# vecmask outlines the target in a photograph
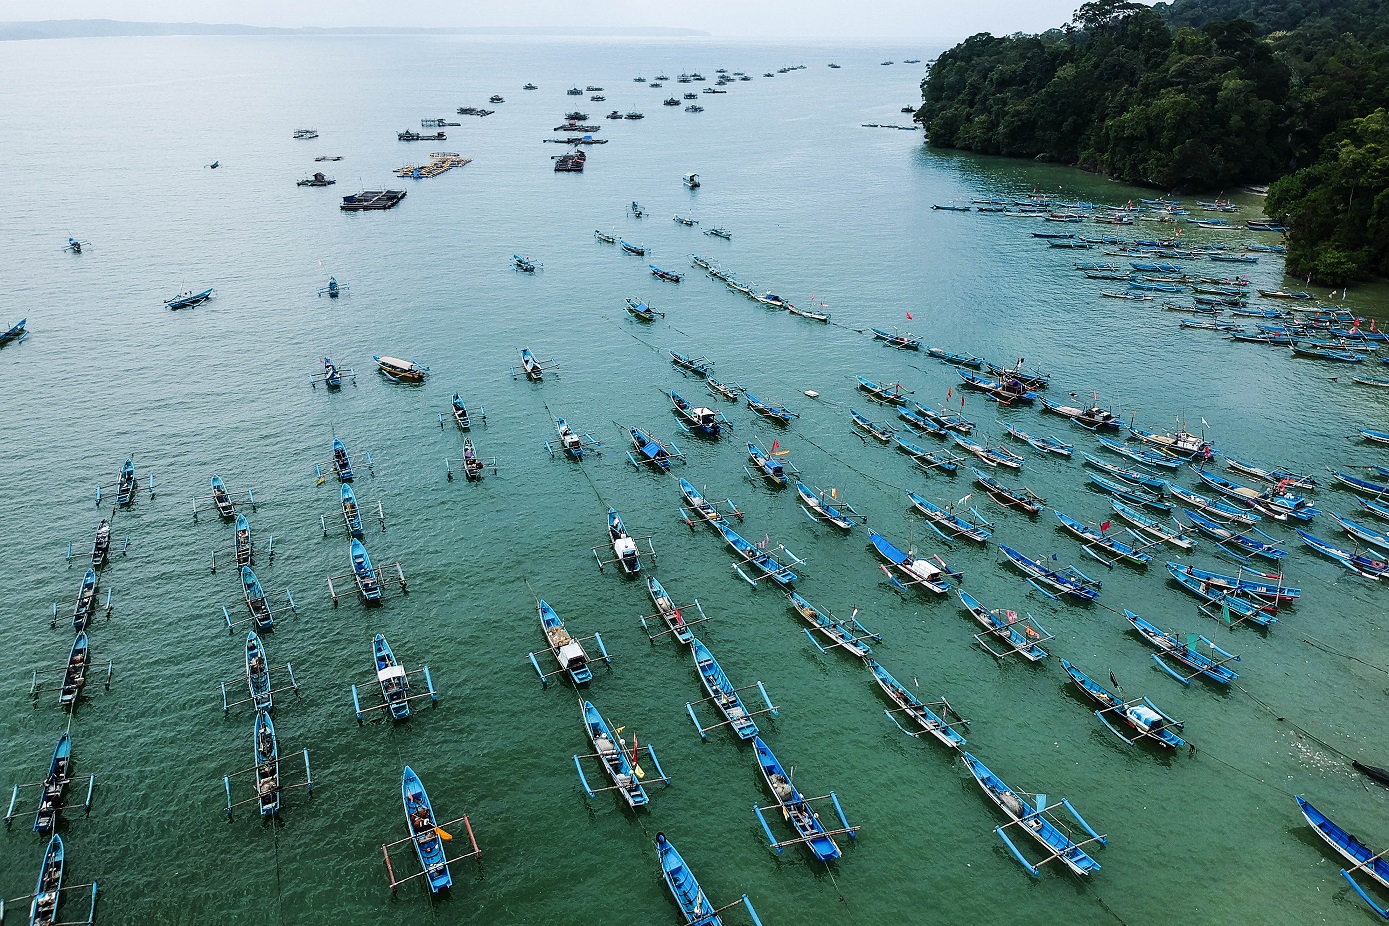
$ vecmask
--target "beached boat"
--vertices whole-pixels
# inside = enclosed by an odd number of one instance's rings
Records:
[[[966,739],[955,727],[968,727],[968,722],[958,715],[945,700],[928,705],[922,701],[878,663],[871,659],[866,659],[865,663],[871,671],[876,682],[896,708],[884,712],[907,735],[915,737],[925,732],[950,749],[961,749],[966,743]],[[896,714],[904,715],[920,729],[910,730],[897,719]],[[941,714],[937,714],[933,708],[941,708]],[[955,721],[947,720],[953,716]]]
[[[973,471],[977,482],[992,497],[1003,505],[1020,510],[1033,517],[1037,516],[1046,505],[1046,499],[1039,496],[1027,487],[1009,488],[976,468]]]
[[[974,639],[998,660],[1017,653],[1030,662],[1039,662],[1049,655],[1039,644],[1053,639],[1030,614],[1022,615],[1010,609],[989,609],[964,591],[957,589],[957,594],[963,606],[983,629]],[[994,649],[996,643],[1001,643],[1004,649]],[[992,643],[988,637],[996,638]]]
[[[402,773],[402,795],[403,807],[412,843],[432,894],[452,887],[451,875],[448,865],[449,861],[442,841],[445,835],[438,825],[428,794],[416,773],[407,764]]]
[[[1064,798],[1060,803],[1090,837],[1079,844],[1075,841],[1048,815],[1044,795],[1038,794],[1029,802],[1029,796],[1011,789],[970,753],[966,752],[963,756],[969,771],[988,797],[1012,821],[1006,826],[1017,826],[1036,840],[1049,855],[1037,864],[1030,863],[1009,837],[1004,826],[995,829],[1014,856],[1031,875],[1038,876],[1041,865],[1057,859],[1075,874],[1084,877],[1099,869],[1100,865],[1080,847],[1093,841],[1106,845],[1107,838],[1095,832]]]
[[[1139,739],[1170,750],[1176,750],[1186,745],[1185,741],[1172,730],[1181,728],[1185,725],[1163,712],[1146,697],[1128,701],[1124,701],[1106,689],[1068,661],[1062,658],[1061,663],[1063,669],[1082,693],[1100,706],[1094,713],[1115,735],[1132,745]],[[1116,718],[1126,724],[1133,732],[1133,738],[1126,736],[1112,724],[1110,717]]]
[[[1094,601],[1099,595],[1102,583],[1087,576],[1073,566],[1068,565],[1061,569],[1052,569],[1040,562],[1030,558],[1001,543],[998,548],[1012,564],[1027,576],[1029,584],[1053,600],[1058,600],[1062,596],[1069,596],[1073,599],[1082,602]],[[1048,592],[1044,585],[1054,590]]]
[[[929,559],[918,557],[914,548],[904,552],[886,538],[875,531],[870,531],[869,538],[871,544],[880,557],[888,564],[880,567],[889,578],[890,583],[899,590],[906,591],[912,588],[923,588],[938,594],[946,594],[952,587],[946,579],[962,580],[963,574],[952,569],[938,554]]]
[[[1151,658],[1168,674],[1185,685],[1189,685],[1192,678],[1201,677],[1226,686],[1237,679],[1238,675],[1227,666],[1229,662],[1240,661],[1240,657],[1224,650],[1202,635],[1181,635],[1163,631],[1133,612],[1125,609],[1123,614],[1137,632],[1151,645],[1159,651]],[[1191,670],[1191,675],[1181,676],[1162,660],[1164,656],[1174,659]],[[1223,658],[1216,660],[1195,648],[1198,641]]]

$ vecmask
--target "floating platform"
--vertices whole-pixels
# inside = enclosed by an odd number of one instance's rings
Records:
[[[418,179],[436,176],[456,167],[461,167],[471,162],[471,158],[464,157],[457,153],[447,152],[433,152],[430,156],[431,160],[427,163],[422,165],[406,165],[394,171],[398,177]]]
[[[382,210],[393,208],[406,196],[406,191],[400,190],[385,190],[383,191],[363,191],[356,194],[343,197],[340,208],[345,211]]]

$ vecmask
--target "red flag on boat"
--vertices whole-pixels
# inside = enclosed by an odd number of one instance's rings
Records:
[[[947,398],[949,399],[953,397],[953,387],[948,387]]]
[[[906,312],[906,316],[907,320],[911,320],[914,318],[913,317],[910,312]]]
[[[779,449],[779,440],[774,439],[771,449],[775,451]]]
[[[1102,533],[1108,530],[1111,525],[1111,521],[1106,521],[1101,524],[1100,528]]]
[[[963,408],[965,405],[965,396],[962,392],[961,399],[961,407]]]

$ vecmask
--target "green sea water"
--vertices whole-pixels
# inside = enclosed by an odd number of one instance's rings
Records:
[[[0,562],[10,582],[0,719],[0,784],[38,781],[68,717],[57,709],[54,667],[67,656],[70,610],[97,520],[111,513],[109,484],[127,455],[156,488],[112,521],[127,549],[101,575],[115,608],[90,631],[95,663],[115,663],[110,691],[92,683],[71,721],[76,769],[98,778],[91,816],[72,806],[62,820],[70,884],[99,880],[101,923],[678,923],[656,863],[655,833],[666,832],[718,904],[748,893],[765,923],[1360,923],[1369,915],[1292,801],[1298,792],[1376,849],[1389,846],[1386,795],[1351,771],[1347,756],[1389,765],[1384,589],[1308,552],[1285,525],[1267,527],[1288,548],[1287,579],[1305,593],[1269,633],[1223,629],[1166,579],[1163,549],[1145,571],[1096,563],[1044,513],[1034,521],[996,507],[961,473],[928,475],[851,430],[848,409],[891,419],[854,388],[854,374],[907,385],[923,403],[959,402],[952,368],[872,342],[866,327],[908,328],[929,343],[1052,371],[1054,396],[1092,395],[1152,430],[1187,424],[1242,460],[1312,471],[1389,462],[1348,434],[1385,423],[1387,402],[1339,368],[1189,330],[1155,303],[1109,301],[1071,268],[1078,254],[1041,247],[1027,221],[929,207],[1041,191],[1111,203],[1152,194],[1064,168],[931,152],[916,133],[861,125],[907,122],[927,49],[664,42],[301,37],[124,39],[9,43],[1,60],[5,254],[2,325],[27,316],[31,337],[1,350]],[[1014,788],[1068,798],[1109,841],[1087,883],[1052,868],[1030,879],[992,831],[1003,820],[952,755],[897,731],[867,670],[842,654],[816,652],[775,589],[742,583],[716,534],[680,523],[676,479],[633,470],[619,425],[645,425],[687,452],[679,474],[744,511],[743,535],[785,545],[809,561],[798,588],[811,601],[881,632],[875,658],[929,701],[945,696],[971,721],[968,748]],[[684,707],[703,696],[688,651],[648,640],[637,619],[651,610],[643,585],[595,568],[610,504],[657,549],[656,574],[680,603],[698,598],[710,619],[699,632],[738,686],[763,681],[781,714],[758,722],[806,795],[836,793],[860,836],[828,870],[796,848],[770,853],[751,807],[769,802],[750,747],[717,730],[701,742]],[[275,716],[287,778],[307,747],[316,787],[289,792],[277,822],[224,813],[223,775],[251,765],[251,715],[244,706],[223,717],[218,682],[238,676],[243,636],[226,632],[220,608],[241,609],[231,554],[231,528],[192,509],[214,473],[256,498],[257,575],[276,598],[289,588],[298,606],[266,638],[272,664],[292,663],[301,691],[278,695]],[[893,541],[946,556],[979,601],[1030,613],[1055,635],[1046,664],[996,663],[953,598],[892,591],[858,527],[846,537],[809,521],[790,492],[770,492],[743,473],[746,439],[778,440],[811,485],[835,489]],[[534,599],[545,597],[580,636],[600,632],[613,657],[584,696],[657,753],[674,782],[634,817],[609,794],[586,800],[570,758],[589,749],[568,684],[542,689],[525,655],[543,646]],[[452,894],[432,900],[417,879],[391,896],[379,846],[405,836],[398,785],[403,764],[419,772],[443,820],[468,814],[484,856],[455,866]],[[995,539],[1039,558],[1054,554],[1105,583],[1098,604],[1082,608],[1043,599],[990,548],[947,548],[906,510],[906,489],[946,503],[966,496],[997,524]],[[386,514],[365,540],[378,565],[400,561],[411,590],[368,612],[349,596],[333,607],[324,578],[347,570],[347,539],[331,528],[338,490],[313,476],[337,435],[357,460],[359,501]],[[1067,686],[1060,656],[1181,718],[1198,754],[1165,756],[1118,741]],[[1182,687],[1159,671],[1120,613],[1126,607],[1173,631],[1205,633],[1242,658],[1238,688]],[[428,663],[441,699],[403,724],[355,723],[348,685],[371,681],[371,638],[381,631],[411,669]],[[1061,511],[1095,525],[1111,515],[1079,465],[1022,448],[1025,482]],[[767,310],[693,271],[680,286],[655,281],[646,264],[685,271],[692,251],[797,303],[828,303],[829,327]],[[692,114],[630,78],[723,67],[755,74],[802,62],[807,69],[733,85]],[[801,415],[783,430],[715,397],[670,365],[667,350],[710,357],[717,374]],[[479,484],[445,479],[462,437],[437,423],[455,389],[488,414],[472,438],[499,469]],[[603,125],[582,176],[551,172],[551,129],[576,105]],[[970,395],[964,410],[992,440],[1006,440],[997,418],[1101,452],[1084,430]],[[20,818],[0,839],[0,895],[31,891],[45,843]],[[724,409],[737,430],[716,444],[679,433],[664,392],[673,389]],[[394,133],[499,93],[507,98],[489,118],[459,117],[446,142],[398,143]],[[603,441],[605,453],[576,465],[547,456],[554,414]],[[431,181],[397,181],[390,172],[435,150],[458,151],[474,161]],[[392,386],[372,373],[373,353],[409,358],[431,368],[425,387]],[[402,185],[410,195],[390,213],[340,213],[339,195]],[[356,369],[356,384],[330,395],[307,380],[325,353]],[[520,347],[558,364],[540,385],[511,376]],[[162,299],[212,285],[219,293],[207,306],[170,314]],[[1295,286],[1267,256],[1247,269],[1260,287]],[[624,296],[647,300],[667,316],[644,327],[623,312]],[[596,228],[652,248],[646,261],[595,240]],[[1323,487],[1318,507],[1358,517],[1350,494]],[[1352,290],[1346,302],[1384,320],[1385,300]],[[315,297],[331,273],[352,286],[343,300]],[[338,179],[327,191],[294,186],[316,168]],[[1203,542],[1190,562],[1233,571]],[[35,665],[49,670],[36,703],[25,697]],[[512,270],[513,253],[544,264],[533,277]],[[608,122],[602,113],[636,108],[645,120]],[[80,257],[60,250],[69,235],[92,242]],[[82,919],[85,902],[71,895],[60,918]],[[603,85],[605,103],[563,92]],[[1324,513],[1311,532],[1339,536]]]

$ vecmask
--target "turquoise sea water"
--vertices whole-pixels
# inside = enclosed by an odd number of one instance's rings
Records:
[[[1358,923],[1367,915],[1291,799],[1298,792],[1377,849],[1389,845],[1387,805],[1338,752],[1387,765],[1384,590],[1304,550],[1287,527],[1267,528],[1290,548],[1286,577],[1305,594],[1270,633],[1222,630],[1166,579],[1161,549],[1146,572],[1097,564],[1045,514],[1033,521],[998,508],[961,475],[928,475],[850,432],[848,407],[889,419],[854,389],[853,374],[906,383],[923,402],[942,403],[957,380],[951,368],[871,342],[861,329],[901,326],[947,348],[1037,364],[1054,373],[1053,394],[1090,393],[1159,431],[1184,421],[1242,459],[1310,470],[1387,461],[1346,436],[1357,426],[1384,427],[1387,403],[1326,365],[1178,329],[1177,314],[1102,298],[1071,269],[1075,255],[1038,246],[1030,222],[930,210],[932,204],[1043,191],[1114,202],[1148,194],[1067,169],[927,152],[918,134],[859,125],[907,121],[920,71],[878,60],[929,56],[929,49],[405,38],[219,38],[10,43],[1,62],[5,249],[4,325],[27,314],[32,336],[0,351],[0,385],[8,415],[0,474],[0,561],[8,578],[0,783],[37,781],[63,727],[52,674],[34,707],[25,697],[32,668],[63,662],[71,630],[48,627],[52,602],[66,615],[77,588],[99,511],[93,495],[129,454],[157,489],[113,521],[131,548],[102,574],[116,609],[90,632],[95,662],[116,664],[110,691],[92,683],[72,722],[77,771],[98,776],[94,811],[64,816],[70,883],[100,880],[102,923],[440,922],[649,924],[679,921],[659,876],[653,837],[665,831],[719,904],[749,893],[765,923]],[[843,655],[816,653],[778,592],[741,583],[716,535],[680,523],[676,480],[633,471],[617,425],[647,425],[689,453],[682,475],[745,511],[744,535],[784,543],[809,561],[799,588],[808,599],[882,632],[875,657],[928,701],[944,696],[972,721],[968,747],[1014,788],[1067,797],[1111,841],[1087,884],[1052,869],[1029,879],[991,830],[1003,820],[952,756],[897,732],[867,671]],[[739,686],[762,680],[782,711],[763,733],[806,795],[835,792],[862,835],[828,871],[796,849],[770,854],[750,808],[769,802],[750,749],[717,732],[701,743],[684,710],[702,694],[688,652],[648,641],[636,619],[651,609],[642,586],[593,565],[609,504],[658,549],[657,576],[681,603],[698,598],[712,619],[699,632]],[[276,597],[289,587],[300,608],[267,636],[271,663],[293,662],[302,691],[276,698],[282,755],[311,750],[315,792],[290,791],[278,823],[223,815],[223,774],[251,764],[251,713],[221,714],[217,683],[240,672],[242,635],[225,633],[220,608],[240,601],[235,572],[207,567],[231,552],[230,528],[191,509],[214,472],[261,501],[251,527],[277,554],[256,572]],[[743,475],[746,439],[778,440],[813,485],[835,487],[893,541],[944,554],[985,604],[1031,612],[1056,637],[1045,665],[996,664],[953,597],[899,596],[885,584],[860,528],[843,537],[808,521],[789,492],[769,493]],[[585,696],[658,753],[675,783],[634,818],[609,795],[586,801],[570,758],[589,749],[569,686],[540,687],[525,654],[542,646],[533,600],[544,596],[581,636],[600,631],[614,657]],[[388,530],[366,535],[377,564],[400,560],[411,587],[375,611],[329,601],[324,578],[347,569],[346,540],[318,524],[337,510],[335,484],[312,477],[335,435],[376,469],[356,482],[363,506],[383,502]],[[407,762],[421,775],[443,820],[468,813],[485,855],[455,867],[452,896],[431,901],[416,880],[391,898],[378,846],[403,838],[398,779]],[[970,493],[1010,547],[1075,564],[1105,583],[1098,605],[1081,608],[1042,599],[989,548],[947,549],[905,507],[905,488],[946,503]],[[1063,683],[1060,656],[1181,718],[1199,754],[1165,757],[1117,741]],[[1127,606],[1169,630],[1206,633],[1243,657],[1239,689],[1183,688],[1158,671],[1119,613]],[[443,697],[402,725],[354,723],[348,684],[370,681],[370,642],[381,631],[411,669],[427,662]],[[647,262],[683,271],[693,251],[792,300],[829,303],[831,327],[768,311],[693,271],[679,287],[652,279]],[[1025,482],[1061,511],[1094,524],[1110,516],[1078,465],[1023,449]],[[807,70],[733,85],[689,115],[631,77],[726,67],[756,74],[801,62]],[[717,373],[801,414],[784,432],[713,396],[669,365],[666,348],[710,357]],[[444,478],[462,437],[436,422],[455,388],[488,415],[473,440],[500,468],[479,485]],[[551,128],[576,104],[604,126],[583,176],[552,173]],[[30,891],[44,845],[20,819],[0,840],[0,894]],[[678,434],[663,389],[724,408],[738,429],[717,445]],[[1086,431],[970,396],[964,411],[997,440],[996,417],[1094,449]],[[499,92],[508,99],[491,118],[457,117],[447,142],[397,143],[394,133]],[[578,465],[547,458],[552,413],[605,441],[607,453]],[[474,162],[430,181],[397,181],[389,171],[436,150],[460,151]],[[373,353],[412,358],[432,370],[424,388],[393,387],[370,372]],[[339,195],[402,184],[410,196],[388,213],[341,214]],[[357,369],[357,383],[332,396],[305,381],[325,352]],[[510,376],[521,346],[559,364],[540,386]],[[211,285],[219,294],[208,306],[169,314],[161,299]],[[650,300],[667,317],[643,328],[621,309],[625,295]],[[649,262],[595,241],[595,227],[653,248]],[[1357,517],[1348,492],[1320,489],[1320,507]],[[1279,262],[1265,257],[1250,273],[1263,286],[1281,285]],[[330,273],[352,285],[347,299],[315,298]],[[339,181],[327,191],[293,185],[319,167]],[[606,103],[563,94],[575,84],[605,86]],[[511,270],[513,252],[544,264],[533,277]],[[1232,570],[1203,543],[1192,563]],[[60,251],[68,234],[93,242],[80,257]],[[646,111],[642,122],[601,120],[612,109]],[[699,234],[713,224],[733,230],[731,242]],[[1324,513],[1312,532],[1338,537]]]

